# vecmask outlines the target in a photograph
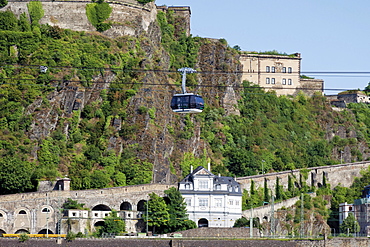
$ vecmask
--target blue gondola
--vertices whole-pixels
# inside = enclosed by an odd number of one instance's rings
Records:
[[[172,99],[171,102],[171,107],[174,112],[181,113],[201,113],[204,108],[204,101],[202,97],[198,95],[196,95],[192,93],[187,93],[183,94],[175,94]]]
[[[197,72],[193,69],[189,68],[182,68],[177,71],[184,73],[182,75],[182,94],[175,94],[172,99],[171,102],[171,108],[173,112],[182,113],[201,113],[204,108],[204,101],[202,97],[198,95],[196,95],[192,93],[187,93],[185,84],[186,80],[186,73],[192,73]]]

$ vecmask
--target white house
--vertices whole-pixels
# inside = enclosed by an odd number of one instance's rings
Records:
[[[192,220],[197,223],[198,227],[233,227],[236,220],[242,217],[242,193],[240,185],[231,177],[217,176],[213,174],[208,170],[201,166],[200,166],[186,176],[179,184],[179,190],[184,198],[187,205],[187,211],[190,220]]]

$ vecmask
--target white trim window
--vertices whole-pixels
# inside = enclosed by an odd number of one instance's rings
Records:
[[[275,73],[275,67],[273,65],[271,68],[271,72],[274,73]]]
[[[208,199],[206,198],[199,198],[199,206],[202,207],[208,207]]]
[[[288,79],[288,85],[292,85],[292,79]]]
[[[185,198],[185,203],[188,205],[186,206],[191,206],[192,199],[190,198]]]
[[[219,208],[222,207],[222,198],[216,198],[215,201],[215,207]]]
[[[286,67],[283,67],[282,69],[282,73],[286,73]]]
[[[208,185],[208,180],[200,180],[199,183],[199,189],[208,189],[209,188]]]
[[[270,84],[270,78],[266,78],[266,84]]]
[[[286,85],[286,79],[284,77],[282,80],[282,84],[285,85]]]
[[[271,78],[271,84],[275,84],[275,78]]]
[[[269,73],[270,71],[270,66],[266,66],[266,72]]]
[[[292,73],[292,67],[288,67],[288,73]]]

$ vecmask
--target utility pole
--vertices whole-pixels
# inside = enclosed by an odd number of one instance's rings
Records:
[[[48,238],[49,226],[48,227],[49,217],[49,210],[50,212],[49,207],[49,197],[47,192],[47,211],[46,226],[46,238]]]
[[[57,217],[57,225],[58,243],[62,242],[61,241],[60,237],[61,231],[61,217],[60,215],[61,207],[60,203],[61,205],[60,199],[61,201],[61,185],[59,184],[58,198]]]
[[[146,233],[148,237],[148,211],[149,197],[146,203]]]
[[[251,211],[250,216],[250,238],[254,237],[253,236],[253,207],[251,204],[251,209],[250,213]]]
[[[303,234],[304,230],[304,200],[303,202],[304,198],[303,193],[301,193],[301,214],[300,218],[301,228],[300,235],[302,236],[300,236],[302,239],[304,232]]]
[[[271,227],[270,225],[271,229],[271,234],[273,238],[274,236],[275,229],[274,231],[275,226],[274,213],[274,196],[271,191],[272,196],[271,194]]]

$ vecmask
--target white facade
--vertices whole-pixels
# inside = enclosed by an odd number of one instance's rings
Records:
[[[232,227],[237,219],[241,218],[242,214],[242,194],[240,186],[232,177],[228,177],[216,176],[201,166],[200,166],[184,178],[179,184],[179,190],[184,198],[187,205],[187,211],[190,220],[193,220],[200,227]]]

